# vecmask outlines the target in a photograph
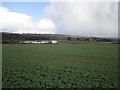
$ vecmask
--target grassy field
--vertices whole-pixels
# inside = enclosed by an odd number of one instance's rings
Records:
[[[55,44],[57,45],[47,44],[38,45],[34,44],[16,44],[10,45],[4,44],[3,47],[2,67],[3,71],[2,72],[3,88],[21,88],[19,87],[28,88],[92,88],[98,87],[109,88],[114,88],[118,87],[118,59],[118,45],[116,44]]]

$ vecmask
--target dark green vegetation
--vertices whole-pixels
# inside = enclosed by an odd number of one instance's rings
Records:
[[[15,33],[17,34],[13,33],[6,33],[2,32],[2,43],[5,44],[13,44],[17,43],[15,44],[19,43],[19,41],[31,40],[35,41],[33,40],[53,40],[51,39],[58,40],[66,40],[67,39],[67,35],[53,34],[28,34],[30,33],[26,34],[19,34]]]
[[[2,32],[2,43],[5,44],[18,44],[20,40],[21,41],[31,40],[33,41],[38,40],[36,41],[43,40],[56,40],[60,43],[67,43],[65,42],[70,43],[80,43],[84,42],[82,43],[86,42],[84,43],[89,42],[105,42],[114,43],[118,43],[119,39],[118,41],[118,38],[108,38],[94,37],[85,37],[73,35],[69,35],[55,34],[28,34],[30,33],[26,34],[22,34],[8,33]]]
[[[83,87],[90,88],[100,87],[107,88],[114,88],[118,87],[118,66],[117,62],[118,56],[118,48],[117,44],[59,44],[55,45],[45,44],[40,45],[32,44],[4,44],[3,47],[3,59],[2,64],[3,70],[2,77],[3,83],[3,88],[17,88],[21,87],[26,88],[74,88],[85,88]]]

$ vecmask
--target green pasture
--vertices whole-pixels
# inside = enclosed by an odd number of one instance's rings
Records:
[[[3,88],[96,88],[100,87],[107,88],[114,88],[118,87],[118,45],[116,44],[99,44],[95,43],[97,44],[3,44],[2,49],[2,84]]]

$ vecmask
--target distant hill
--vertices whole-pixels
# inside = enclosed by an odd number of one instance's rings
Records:
[[[69,35],[55,34],[33,34],[25,33],[21,34],[15,33],[1,32],[2,34],[2,41],[3,45],[5,42],[5,44],[14,43],[18,43],[19,41],[32,40],[61,40],[62,41],[75,43],[78,42],[115,42],[115,43],[119,41],[115,38],[109,38],[95,37],[89,37],[85,36],[87,37],[83,36],[85,37],[74,35]]]
[[[53,34],[30,34],[26,33],[28,34],[23,33],[23,34],[14,33],[2,32],[2,43],[18,43],[19,41],[32,40],[63,40],[67,38],[67,35]]]

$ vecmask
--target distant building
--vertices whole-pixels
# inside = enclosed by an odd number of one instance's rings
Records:
[[[40,42],[34,41],[19,41],[20,44],[36,44]]]
[[[44,40],[42,41],[19,41],[20,44],[57,44],[59,42],[55,40]]]
[[[52,45],[53,44],[57,44],[59,42],[55,40],[51,40]]]
[[[41,41],[40,44],[50,44],[50,41],[44,40],[46,41]]]

